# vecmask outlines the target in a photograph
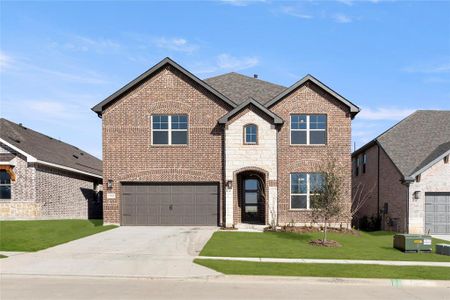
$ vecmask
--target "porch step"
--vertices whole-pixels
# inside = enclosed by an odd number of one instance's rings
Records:
[[[235,227],[238,231],[247,232],[263,232],[266,227],[267,229],[268,225],[249,224],[247,223],[238,223],[240,224],[236,224]]]

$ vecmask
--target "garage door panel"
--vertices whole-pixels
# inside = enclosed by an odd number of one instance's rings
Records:
[[[148,184],[123,184],[122,219],[122,225],[208,225],[217,226],[218,208],[218,184],[180,184],[150,183]]]
[[[426,192],[425,195],[425,227],[426,233],[437,234],[446,234],[450,233],[450,192],[442,192],[436,193]]]

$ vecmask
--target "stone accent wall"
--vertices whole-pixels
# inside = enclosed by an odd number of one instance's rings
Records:
[[[425,192],[450,192],[450,163],[445,164],[443,159],[421,174],[420,182],[415,181],[409,186],[409,232],[412,233],[425,234]],[[420,191],[420,199],[414,199],[414,192]]]
[[[335,162],[344,181],[344,189],[343,198],[346,208],[346,213],[335,222],[347,226],[350,222],[349,214],[351,202],[351,118],[348,107],[341,103],[312,83],[308,82],[297,89],[285,98],[272,106],[271,110],[285,121],[278,134],[278,220],[280,225],[291,223],[303,224],[311,222],[311,213],[307,210],[290,210],[290,172],[317,172],[321,164],[328,159]],[[290,114],[327,114],[327,142],[326,146],[306,145],[290,145]]]
[[[232,180],[234,184],[232,189],[227,189],[226,194],[226,226],[229,227],[241,222],[241,212],[238,204],[239,196],[237,192],[238,188],[237,172],[253,169],[259,171],[266,175],[266,187],[271,180],[274,185],[271,190],[267,189],[269,196],[266,211],[268,222],[273,222],[273,217],[276,221],[276,197],[277,165],[277,155],[276,150],[277,146],[277,129],[269,122],[258,114],[256,110],[252,109],[246,109],[230,120],[226,126],[225,133],[225,171],[226,181]],[[244,144],[244,126],[248,124],[255,124],[257,127],[257,144],[253,145]],[[275,198],[271,195],[275,194]]]
[[[231,109],[228,105],[176,70],[170,67],[166,67],[107,108],[103,113],[103,154],[104,162],[103,166],[104,182],[104,222],[119,224],[120,220],[121,182],[137,181],[146,182],[214,182],[219,183],[220,191],[224,191],[223,187],[224,163],[223,149],[224,145],[223,128],[217,125],[217,120]],[[188,146],[151,146],[150,118],[151,114],[187,114],[189,119],[188,134]],[[223,192],[220,193],[220,203],[221,211],[219,221],[222,225],[223,215]],[[106,187],[108,180],[113,180],[113,187],[109,191]],[[115,198],[111,198],[111,194],[115,194]]]
[[[36,169],[37,202],[42,206],[42,215],[49,219],[88,219],[89,215],[89,208],[94,209],[95,203],[94,180],[84,176],[58,169],[39,165]]]

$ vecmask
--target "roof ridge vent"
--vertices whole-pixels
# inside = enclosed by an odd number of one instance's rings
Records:
[[[258,79],[258,74],[254,74],[253,77],[254,79]]]

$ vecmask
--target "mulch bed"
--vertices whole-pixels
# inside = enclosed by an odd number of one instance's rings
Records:
[[[342,245],[336,241],[332,240],[328,240],[324,242],[322,240],[318,239],[319,240],[313,240],[309,242],[310,245],[317,246],[328,247],[333,248],[337,248],[342,247]]]
[[[283,226],[283,227],[276,229],[276,230],[268,228],[264,231],[279,232],[285,232],[302,233],[323,232],[323,229],[319,227],[307,226]],[[341,228],[327,228],[327,232],[339,233],[355,235],[355,236],[359,236],[360,234],[359,232],[351,229]]]

